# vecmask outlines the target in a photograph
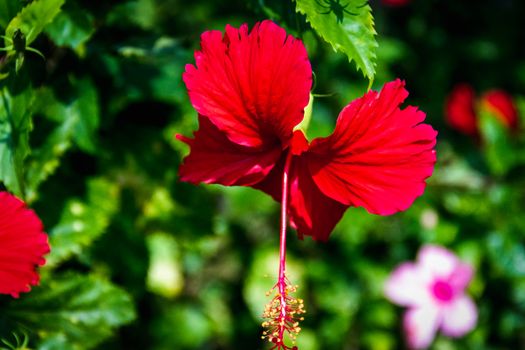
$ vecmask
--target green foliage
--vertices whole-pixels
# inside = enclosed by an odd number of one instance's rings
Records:
[[[499,176],[503,175],[509,171],[511,167],[515,164],[517,152],[513,152],[511,141],[507,133],[507,128],[499,121],[497,117],[487,111],[483,110],[480,113],[480,129],[483,137],[485,154],[487,159],[487,163],[489,167],[494,174]]]
[[[130,322],[136,317],[132,301],[129,295],[121,289],[114,286],[107,281],[91,275],[67,273],[68,274],[55,274],[51,280],[42,282],[42,286],[32,291],[31,298],[25,298],[12,304],[14,306],[5,311],[7,317],[28,327],[42,335],[43,339],[39,342],[38,349],[90,349],[111,335],[114,328]]]
[[[31,129],[31,110],[34,98],[32,88],[21,86],[21,81],[11,81],[10,88],[7,86],[2,87],[0,91],[0,179],[9,190],[18,195],[24,197],[25,181],[23,172],[24,168],[24,162],[30,151],[29,144],[29,133]]]
[[[104,179],[95,179],[88,182],[88,188],[87,199],[85,202],[74,199],[68,201],[62,213],[62,217],[57,225],[49,231],[50,237],[50,243],[53,248],[47,259],[47,266],[52,267],[64,261],[74,255],[78,255],[96,239],[104,233],[110,221],[111,217],[116,211],[118,207],[118,187]]]
[[[296,285],[307,310],[297,344],[301,350],[342,349],[403,349],[402,309],[389,303],[383,295],[383,281],[398,263],[414,259],[420,246],[429,243],[445,245],[474,266],[476,273],[468,291],[481,311],[476,329],[460,340],[439,336],[431,349],[521,349],[525,332],[524,208],[525,198],[525,59],[521,45],[525,2],[481,2],[474,7],[467,2],[441,1],[439,6],[420,0],[398,8],[384,6],[381,1],[372,2],[374,17],[366,0],[272,0],[183,2],[176,0],[127,0],[115,2],[36,0],[0,0],[0,28],[10,40],[17,28],[28,37],[26,43],[45,54],[45,61],[30,53],[20,58],[13,50],[0,52],[0,121],[0,187],[23,197],[41,218],[52,246],[46,265],[40,268],[41,284],[18,299],[0,295],[0,338],[17,348],[46,349],[265,349],[260,337],[261,313],[277,274],[279,205],[264,193],[247,187],[195,186],[178,181],[178,165],[188,150],[173,134],[190,135],[197,127],[197,119],[181,77],[187,63],[193,63],[201,32],[271,18],[305,42],[315,75],[314,101],[307,130],[309,139],[330,135],[340,108],[362,94],[373,79],[378,86],[397,77],[404,79],[410,92],[406,104],[418,106],[439,134],[436,169],[422,197],[406,212],[386,217],[370,215],[364,209],[350,208],[326,244],[297,239],[292,228],[288,236],[289,279]],[[469,82],[480,92],[499,86],[516,98],[522,127],[509,131],[485,110],[479,116],[479,139],[456,134],[443,120],[444,102],[453,85],[461,81]],[[368,79],[363,79],[348,60],[353,60]],[[380,33],[376,44],[374,20]],[[474,23],[489,23],[482,29]]]
[[[42,145],[34,151],[28,163],[27,175],[28,189],[27,198],[31,201],[36,198],[38,186],[50,175],[54,173],[60,162],[60,159],[70,147],[74,144],[86,152],[93,153],[96,148],[96,132],[99,125],[99,119],[98,98],[96,90],[90,80],[86,79],[78,80],[71,77],[68,82],[68,90],[63,100],[57,98],[52,90],[48,88],[44,88],[38,91],[36,95],[35,109],[56,125],[46,138]]]
[[[94,18],[90,13],[85,11],[78,5],[74,2],[68,2],[63,6],[62,10],[51,23],[45,28],[45,32],[57,45],[70,47],[75,50],[79,50],[90,38],[95,33]]]
[[[375,66],[377,43],[375,38],[376,32],[374,28],[374,22],[370,7],[366,1],[356,0],[349,0],[346,2],[343,0],[296,0],[297,7],[297,11],[305,15],[310,24],[323,39],[330,43],[335,51],[339,51],[347,55],[350,61],[355,61],[357,66],[370,81],[370,86],[373,81],[375,76]]]
[[[27,45],[30,45],[44,29],[55,17],[60,11],[60,7],[64,4],[65,0],[36,0],[31,2],[20,11],[9,23],[5,31],[7,37],[11,37],[18,28],[25,34]]]

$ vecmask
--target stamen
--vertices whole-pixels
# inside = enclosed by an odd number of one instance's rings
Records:
[[[273,298],[266,306],[263,315],[264,321],[262,325],[264,329],[262,339],[267,339],[269,342],[274,344],[269,350],[297,350],[296,339],[300,331],[299,322],[305,319],[301,315],[305,314],[304,303],[302,299],[293,297],[291,294],[297,292],[298,285],[291,285],[287,279],[284,291],[284,294],[279,293],[279,285],[277,284],[269,291],[267,292],[267,296],[274,294]],[[286,336],[292,342],[292,346],[288,346],[284,342]]]

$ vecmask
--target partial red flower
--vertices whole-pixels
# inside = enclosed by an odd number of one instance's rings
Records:
[[[36,267],[45,263],[44,255],[50,251],[47,236],[43,231],[42,223],[35,213],[31,210],[27,208],[24,202],[12,195],[6,192],[0,192],[0,293],[5,294],[9,294],[16,298],[22,292],[29,292],[31,285],[37,285],[39,281],[39,276],[36,270]]]
[[[205,32],[201,38],[201,51],[195,52],[196,66],[188,65],[183,76],[192,104],[199,114],[199,129],[192,138],[177,136],[190,146],[190,154],[185,158],[180,170],[181,179],[188,182],[251,186],[269,194],[281,202],[283,174],[289,174],[289,205],[287,209],[292,225],[296,227],[300,236],[307,235],[317,240],[326,240],[346,209],[351,206],[362,206],[373,214],[387,215],[407,209],[425,188],[425,179],[431,175],[436,159],[434,149],[437,132],[423,122],[426,115],[415,107],[398,108],[408,95],[403,82],[399,80],[386,84],[381,92],[372,91],[351,103],[340,112],[333,135],[316,139],[309,144],[302,132],[293,128],[303,120],[304,109],[308,102],[311,85],[311,69],[303,43],[286,34],[284,30],[269,20],[258,24],[249,32],[246,24],[237,29],[227,25],[224,36],[218,31]]]
[[[467,84],[459,84],[455,86],[447,99],[445,107],[446,113],[446,119],[450,126],[463,133],[469,135],[475,135],[478,133],[477,120],[475,109],[475,93],[473,88]]]
[[[485,92],[481,98],[481,102],[483,106],[493,114],[505,126],[510,129],[516,129],[518,122],[518,115],[517,110],[512,98],[509,94],[502,90],[496,89]]]
[[[482,95],[478,105],[475,92],[472,86],[463,83],[455,86],[446,101],[445,108],[445,117],[450,126],[462,133],[476,137],[479,133],[478,119],[479,107],[483,108],[488,111],[493,115],[506,127],[511,130],[518,128],[518,112],[511,96],[503,90],[495,89],[487,91]]]

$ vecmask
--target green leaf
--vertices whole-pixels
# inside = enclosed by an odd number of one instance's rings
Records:
[[[28,161],[27,180],[27,198],[29,202],[34,201],[38,195],[37,191],[40,184],[44,182],[59,166],[61,157],[70,149],[74,141],[83,151],[91,152],[95,150],[94,134],[99,124],[98,100],[96,92],[90,81],[86,80],[77,81],[72,79],[72,86],[70,92],[72,96],[66,103],[57,99],[51,90],[45,88],[38,91],[36,95],[35,109],[58,124],[54,130],[50,132],[41,146],[34,150]]]
[[[50,230],[50,238],[51,252],[46,258],[47,262],[46,267],[52,267],[69,258],[80,253],[87,247],[91,245],[94,240],[104,233],[109,223],[111,216],[115,213],[119,206],[119,191],[118,186],[103,179],[93,179],[88,184],[88,197],[86,201],[81,201],[77,199],[70,200],[66,205],[63,211],[62,216],[58,224]]]
[[[31,111],[33,99],[33,90],[28,86],[26,87],[16,87],[12,89],[5,87],[0,90],[0,181],[12,192],[19,196],[24,197],[25,191],[24,168],[24,161],[30,151],[29,144],[29,133],[31,129]],[[19,84],[15,80],[15,85]]]
[[[184,283],[182,270],[180,262],[180,249],[174,237],[163,233],[155,233],[147,237],[147,242],[150,253],[150,263],[147,278],[147,285],[149,290],[155,293],[163,296],[167,298],[172,298],[178,295],[182,290]]]
[[[11,20],[6,29],[6,36],[11,38],[16,29],[20,29],[26,36],[26,44],[29,46],[43,30],[45,26],[52,22],[55,17],[60,11],[61,6],[64,4],[65,0],[35,0],[22,9],[17,15],[16,17]]]
[[[26,198],[27,202],[32,202],[38,198],[38,191],[39,185],[45,181],[50,175],[54,173],[60,163],[61,158],[72,145],[71,123],[65,122],[52,131],[47,138],[44,144],[33,152],[29,158],[27,167]]]
[[[107,281],[95,276],[69,273],[60,275],[55,275],[47,280],[43,280],[41,286],[34,288],[29,297],[12,302],[5,312],[9,318],[31,328],[45,339],[37,349],[89,349],[111,336],[114,329],[130,322],[135,318],[135,312],[131,298],[126,292]]]
[[[94,19],[92,15],[84,9],[82,9],[75,3],[70,2],[65,4],[63,9],[56,17],[50,25],[46,27],[45,32],[58,46],[67,46],[73,49],[79,49],[85,42],[89,40],[92,35],[95,31],[94,24]]]
[[[0,0],[0,29],[6,28],[11,19],[18,13],[21,8],[21,0]]]
[[[506,174],[516,162],[516,155],[521,153],[513,149],[510,136],[509,131],[497,118],[484,108],[481,108],[479,122],[480,129],[483,140],[483,149],[487,162],[488,166],[493,174],[500,176]]]
[[[374,28],[374,21],[370,7],[365,0],[296,0],[296,10],[305,15],[307,20],[315,31],[326,41],[331,44],[334,50],[342,52],[347,55],[350,61],[354,60],[357,66],[370,81],[370,86],[373,81],[375,74],[376,49],[378,45],[375,38],[376,32]]]
[[[99,125],[99,104],[97,92],[91,80],[87,79],[76,79],[70,76],[67,95],[64,101],[56,98],[53,94],[48,91],[43,93],[44,95],[39,100],[38,110],[50,119],[61,123],[62,134],[71,136],[76,145],[85,152],[92,153],[96,152],[96,131]]]

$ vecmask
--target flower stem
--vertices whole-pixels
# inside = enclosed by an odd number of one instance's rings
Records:
[[[287,220],[288,198],[288,187],[289,173],[292,156],[292,152],[289,152],[286,159],[283,174],[282,187],[282,191],[280,233],[280,249],[279,266],[278,289],[281,300],[281,318],[282,320],[286,319],[286,297],[287,293],[286,289],[287,285],[286,274],[286,238]],[[279,334],[281,340],[284,335],[285,327],[281,327]]]

